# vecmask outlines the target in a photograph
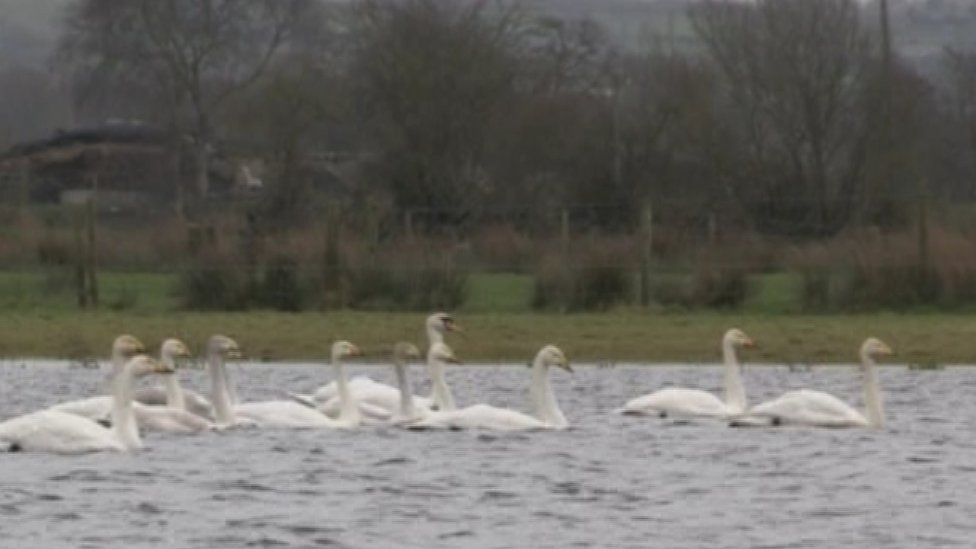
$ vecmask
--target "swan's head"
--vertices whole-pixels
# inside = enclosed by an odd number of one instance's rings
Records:
[[[358,347],[350,342],[346,341],[337,341],[332,346],[331,352],[333,359],[343,358],[353,356],[359,356],[362,354]]]
[[[574,372],[562,350],[554,345],[547,345],[540,350],[537,356],[537,360],[541,360],[544,365],[548,367],[558,367],[570,372]]]
[[[114,340],[112,350],[113,356],[117,356],[125,358],[130,358],[136,355],[142,354],[146,352],[146,346],[137,338],[128,334],[124,334],[119,336]]]
[[[741,330],[736,328],[732,328],[726,332],[723,338],[723,344],[735,348],[750,348],[755,347],[754,341]]]
[[[449,332],[463,332],[461,326],[457,324],[453,317],[449,314],[444,312],[439,312],[431,315],[427,318],[426,323],[427,329],[442,334]]]
[[[210,338],[207,347],[209,355],[217,355],[233,359],[243,357],[240,347],[234,339],[223,335],[215,335]]]
[[[443,343],[436,343],[428,350],[428,360],[432,362],[436,362],[450,364],[459,364],[460,362],[456,357],[451,348],[447,345]]]
[[[879,339],[874,337],[870,337],[864,341],[860,349],[861,355],[865,357],[874,357],[889,356],[893,354],[893,350],[889,346]]]
[[[183,359],[193,357],[187,345],[178,339],[170,338],[165,340],[161,346],[160,353],[161,357],[167,357],[173,360]]]
[[[147,355],[138,355],[128,360],[124,368],[131,373],[134,377],[141,377],[153,374],[171,374],[175,371],[173,366],[160,361],[158,361]]]
[[[393,354],[395,358],[405,361],[411,359],[418,359],[421,355],[417,346],[409,342],[398,342],[394,347]]]

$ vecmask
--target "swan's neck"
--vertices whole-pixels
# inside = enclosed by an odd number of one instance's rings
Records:
[[[346,373],[345,366],[339,357],[334,355],[332,359],[335,370],[337,390],[340,401],[340,412],[339,419],[352,424],[358,424],[360,420],[360,413],[357,404],[350,393]]]
[[[869,426],[877,428],[883,427],[884,423],[884,415],[882,398],[875,361],[869,356],[863,354],[861,358],[864,366],[864,390],[865,412],[866,419],[868,420]]]
[[[394,366],[398,388],[400,392],[400,415],[404,418],[413,418],[415,413],[412,390],[405,363],[401,359],[397,358]]]
[[[568,423],[555,398],[549,379],[549,368],[541,358],[537,357],[533,364],[533,379],[531,387],[531,395],[535,405],[535,413],[538,419],[549,425],[558,428],[567,428]]]
[[[167,356],[162,357],[163,362],[172,368],[174,372],[164,376],[164,383],[166,395],[166,402],[169,407],[185,410],[186,408],[184,396],[180,384],[178,376],[175,370],[174,358]]]
[[[165,375],[164,379],[164,383],[166,395],[166,402],[168,407],[184,410],[186,409],[184,396],[176,373]]]
[[[126,358],[119,353],[113,351],[111,358],[111,364],[112,370],[110,379],[114,380],[123,370],[126,362]]]
[[[215,423],[221,427],[227,427],[234,424],[234,418],[228,386],[229,382],[223,359],[218,353],[212,353],[208,359],[208,371],[211,378],[212,390],[212,403],[214,410]]]
[[[725,365],[724,376],[724,401],[727,406],[737,411],[742,412],[746,410],[747,406],[747,399],[745,389],[741,378],[740,367],[734,346],[730,343],[723,343],[723,360]]]
[[[439,411],[451,411],[456,409],[454,398],[446,381],[445,370],[445,364],[440,360],[428,358],[428,371],[432,384],[432,391],[431,398]]]
[[[427,327],[427,333],[429,348],[437,344],[444,343],[444,337],[442,332],[437,329],[433,327]]]
[[[142,447],[136,419],[134,415],[132,399],[133,393],[133,374],[123,368],[113,379],[113,405],[111,415],[113,431],[126,450],[134,450]]]

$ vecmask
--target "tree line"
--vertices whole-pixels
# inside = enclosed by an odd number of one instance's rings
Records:
[[[55,63],[66,76],[79,119],[136,118],[170,130],[192,153],[191,180],[179,185],[187,201],[209,194],[208,163],[221,148],[232,147],[265,159],[269,169],[256,214],[274,225],[297,225],[320,214],[321,206],[314,196],[315,160],[328,151],[358,159],[346,200],[402,211],[428,212],[426,224],[449,227],[519,211],[551,217],[565,207],[592,206],[592,226],[609,230],[638,225],[643,205],[654,203],[655,223],[705,227],[716,215],[762,235],[808,238],[831,237],[851,226],[908,224],[919,200],[972,201],[976,194],[976,52],[945,50],[941,65],[925,72],[884,48],[875,4],[864,7],[854,0],[759,0],[749,3],[713,0],[690,3],[686,17],[700,42],[697,49],[677,49],[665,39],[643,52],[617,49],[605,29],[593,20],[562,20],[528,12],[512,1],[358,0],[348,3],[290,0],[78,0],[67,11]]]

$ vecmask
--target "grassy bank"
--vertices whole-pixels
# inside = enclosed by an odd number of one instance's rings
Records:
[[[976,362],[976,321],[968,316],[946,314],[787,315],[692,313],[654,314],[628,311],[602,314],[458,313],[458,318],[468,333],[449,339],[461,359],[469,361],[527,361],[540,345],[550,342],[560,344],[574,361],[715,361],[718,357],[718,339],[727,327],[741,327],[756,339],[761,347],[744,355],[747,362],[799,363],[852,362],[859,342],[868,335],[880,336],[898,351],[897,361],[923,364]],[[161,313],[52,311],[46,312],[0,312],[0,356],[82,357],[106,355],[112,337],[123,332],[133,333],[154,347],[163,337],[179,336],[199,350],[208,335],[219,332],[235,336],[251,356],[272,359],[323,359],[332,340],[341,337],[356,342],[368,353],[380,355],[396,340],[423,342],[423,314],[350,312],[289,314],[266,312],[222,313]]]

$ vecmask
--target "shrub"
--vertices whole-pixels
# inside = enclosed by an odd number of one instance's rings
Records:
[[[752,293],[752,289],[747,271],[740,266],[708,266],[699,268],[689,275],[667,275],[655,277],[652,289],[652,297],[659,305],[689,308],[703,308],[734,309],[740,307]]]
[[[176,291],[183,308],[194,310],[240,310],[248,307],[250,290],[246,278],[230,256],[214,251],[197,257],[194,265],[190,266],[181,273]]]
[[[738,266],[732,265],[722,265],[720,266],[708,266],[698,269],[693,278],[690,302],[699,307],[730,309],[738,308],[751,293],[746,270]]]
[[[45,234],[37,243],[36,248],[38,261],[41,265],[48,266],[64,266],[73,263],[75,254],[69,244],[63,239],[58,238],[50,234]]]
[[[560,259],[554,256],[546,256],[538,265],[534,274],[534,281],[531,305],[537,309],[555,309],[564,311],[572,308],[574,297],[574,290],[575,282],[572,270],[563,265]]]
[[[495,224],[481,228],[474,236],[472,240],[472,250],[479,264],[483,268],[494,270],[520,271],[530,266],[529,262],[532,252],[531,242],[523,235],[518,232],[510,225]]]
[[[631,281],[631,270],[619,264],[598,264],[583,264],[576,273],[574,308],[585,310],[605,310],[615,305],[628,302],[632,296]]]
[[[669,306],[691,308],[694,304],[691,297],[691,292],[685,275],[678,275],[666,274],[652,277],[651,294],[653,301],[663,306]]]
[[[536,309],[577,310],[603,310],[630,301],[633,296],[632,278],[633,270],[622,254],[614,253],[614,249],[607,247],[595,247],[588,250],[584,248],[576,252],[570,265],[566,265],[559,255],[546,255],[536,268],[532,304]]]
[[[444,254],[438,250],[425,251],[406,247],[370,254],[360,259],[359,264],[348,268],[344,283],[347,291],[348,306],[360,309],[412,310],[455,309],[464,303],[467,291],[467,276],[450,253]]]
[[[930,305],[955,308],[976,303],[976,240],[961,234],[935,229],[929,234],[929,258],[926,266],[920,265],[916,235],[909,232],[886,234],[875,231],[866,231],[839,238],[827,244],[807,246],[797,251],[793,266],[802,278],[800,299],[807,310],[849,310],[900,309]]]
[[[275,310],[296,312],[302,309],[305,297],[299,277],[297,260],[285,255],[278,255],[269,260],[264,270],[264,274],[258,293],[258,300],[261,305]]]

